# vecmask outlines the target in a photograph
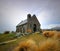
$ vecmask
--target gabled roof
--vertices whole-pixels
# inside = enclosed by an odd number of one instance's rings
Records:
[[[27,23],[27,19],[25,20],[20,22],[17,26],[19,26]]]

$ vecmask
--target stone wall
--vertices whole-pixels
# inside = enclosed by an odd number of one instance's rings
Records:
[[[36,26],[36,31],[40,31],[40,26],[41,26],[38,20],[35,15],[31,16],[29,13],[27,16],[27,23],[20,26],[17,26],[16,29],[17,32],[25,33],[28,32],[29,33],[30,32],[34,32],[34,23]]]
[[[29,30],[30,28],[31,32],[35,32],[33,30],[33,25],[36,24],[36,31],[39,31],[40,29],[40,24],[38,20],[34,14],[29,20],[28,18],[28,26],[27,26]]]

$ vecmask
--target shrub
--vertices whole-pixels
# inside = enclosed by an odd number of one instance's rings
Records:
[[[22,42],[19,44],[20,45],[16,47],[13,51],[38,51],[38,47],[37,46],[33,40],[29,40]]]
[[[53,40],[48,40],[44,42],[43,42],[40,44],[39,51],[58,51],[58,42]]]
[[[11,32],[9,31],[5,31],[4,34],[9,34]]]
[[[50,37],[54,36],[55,32],[53,31],[46,31],[42,33],[44,34],[43,35],[48,38],[49,37]]]

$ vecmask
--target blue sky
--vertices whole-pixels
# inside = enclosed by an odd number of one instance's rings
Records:
[[[11,31],[15,31],[16,29],[16,25],[23,20],[27,19],[27,14],[29,14],[29,12],[32,16],[34,13],[37,17],[37,18],[41,24],[41,28],[43,29],[50,28],[56,26],[60,26],[60,0],[0,0],[0,32],[3,32],[7,30]]]

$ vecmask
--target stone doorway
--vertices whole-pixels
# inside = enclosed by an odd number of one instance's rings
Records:
[[[33,31],[36,32],[36,24],[33,24]]]

